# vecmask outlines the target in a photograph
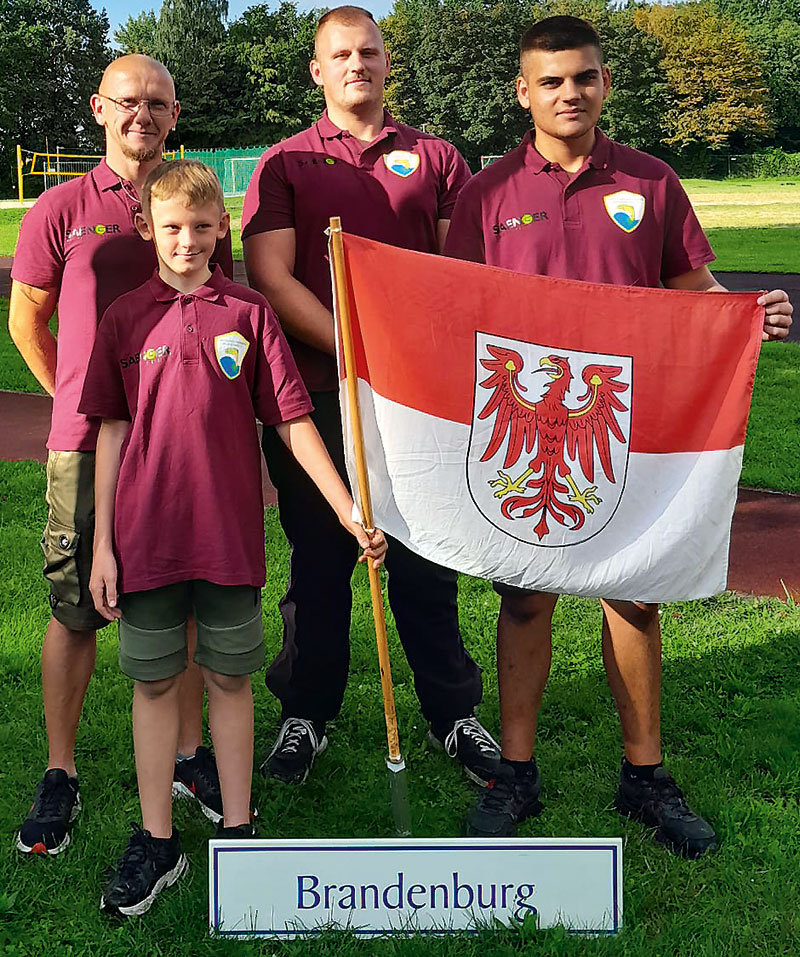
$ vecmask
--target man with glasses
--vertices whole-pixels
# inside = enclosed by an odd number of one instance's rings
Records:
[[[17,837],[20,852],[56,855],[69,844],[69,829],[81,807],[73,748],[83,701],[94,666],[96,630],[108,622],[95,611],[88,588],[94,523],[94,452],[98,427],[76,411],[99,319],[114,299],[147,281],[157,264],[153,247],[139,236],[133,221],[141,209],[139,191],[148,173],[161,162],[163,145],[181,113],[170,74],[162,64],[139,54],[115,59],[104,72],[98,92],[90,98],[94,120],[105,129],[105,158],[89,173],[46,191],[23,219],[13,265],[9,323],[10,335],[34,375],[53,400],[47,471],[48,519],[42,541],[52,610],[42,649],[42,685],[49,750],[47,770],[37,787],[32,807]],[[221,803],[213,758],[202,745],[201,709],[203,688],[199,668],[190,669],[184,689],[180,753],[192,759],[176,764],[176,790],[198,795],[203,813],[216,820]],[[233,274],[229,235],[219,243],[214,257],[229,276]],[[48,326],[58,307],[58,339]]]

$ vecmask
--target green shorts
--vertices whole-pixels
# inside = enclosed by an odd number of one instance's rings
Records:
[[[44,558],[44,575],[50,585],[50,601],[53,617],[70,629],[78,631],[94,631],[110,623],[96,611],[89,591],[94,531],[94,482],[95,452],[49,451],[47,465],[47,491],[48,517],[41,541]]]
[[[159,588],[120,595],[119,604],[122,614],[119,626],[119,661],[122,671],[131,678],[141,681],[154,681],[171,677],[185,670],[187,662],[187,618],[194,617],[197,629],[197,644],[194,660],[200,665],[216,673],[226,675],[244,675],[253,673],[263,666],[265,659],[261,613],[261,590],[251,586],[221,586],[200,579],[164,586]]]

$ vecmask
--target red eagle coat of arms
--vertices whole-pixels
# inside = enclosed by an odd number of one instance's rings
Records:
[[[478,508],[491,523],[516,539],[543,546],[564,546],[587,541],[609,523],[619,503],[627,474],[631,417],[632,357],[588,353],[542,346],[478,332],[476,336],[476,382],[467,474],[469,490]]]

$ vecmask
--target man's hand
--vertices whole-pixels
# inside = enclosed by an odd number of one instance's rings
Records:
[[[758,305],[765,307],[765,318],[762,336],[763,341],[772,341],[785,339],[788,335],[792,322],[793,307],[786,292],[778,289],[764,294],[757,301]]]
[[[108,620],[113,621],[121,617],[121,612],[117,606],[117,564],[112,549],[108,547],[96,547],[94,553],[89,588],[96,610]]]

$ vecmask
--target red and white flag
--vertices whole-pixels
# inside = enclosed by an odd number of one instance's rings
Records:
[[[348,292],[375,523],[417,553],[470,575],[549,592],[654,602],[705,597],[725,590],[729,537],[764,316],[753,294],[710,294],[592,284],[527,275],[404,250],[344,234]],[[345,388],[342,401],[351,482],[357,488]]]

